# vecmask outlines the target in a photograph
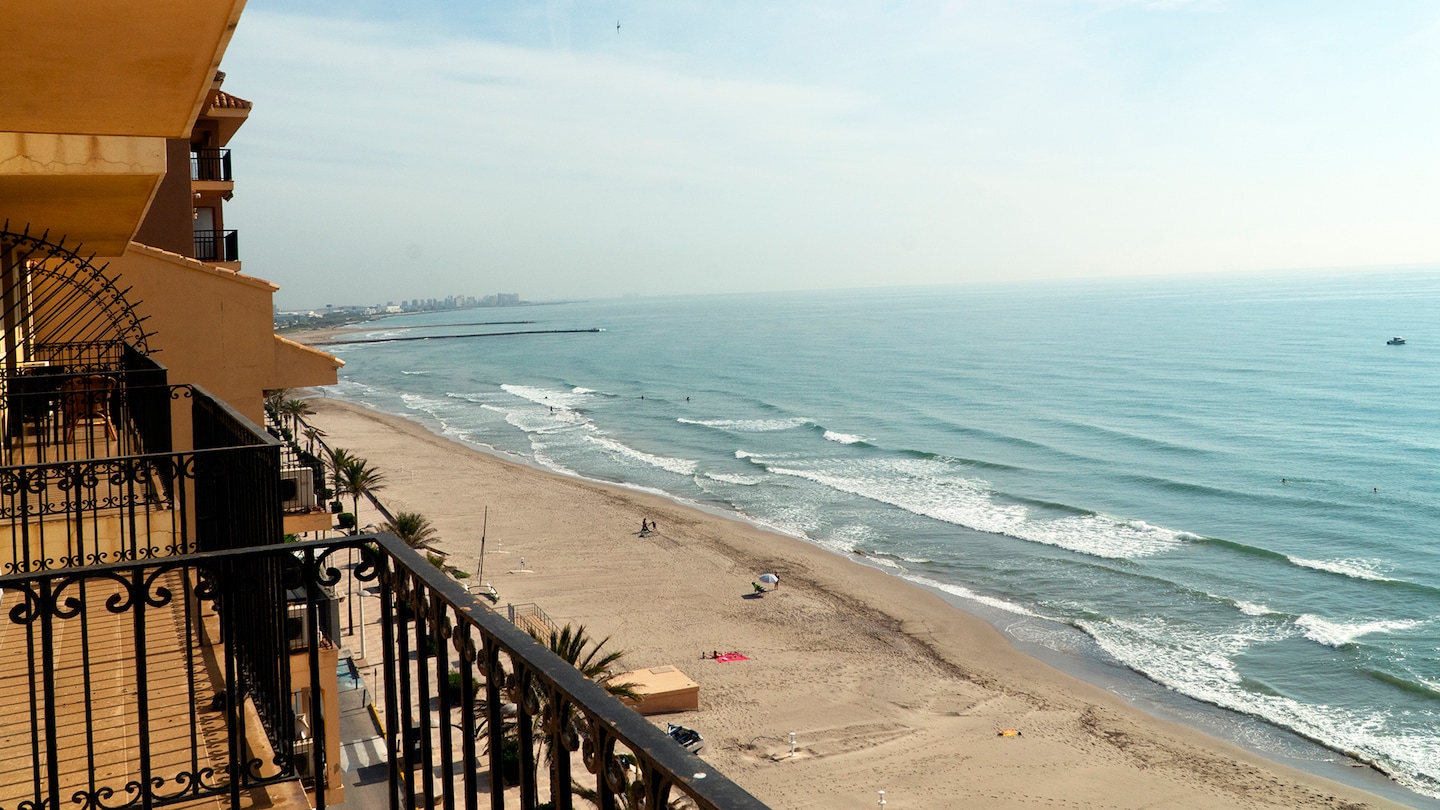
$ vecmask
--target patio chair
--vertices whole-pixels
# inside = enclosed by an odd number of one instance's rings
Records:
[[[105,428],[107,438],[118,438],[109,414],[110,396],[117,383],[113,378],[96,375],[71,378],[60,386],[60,405],[65,426],[64,439],[66,444],[74,442],[77,429],[82,421],[92,426],[98,419]]]

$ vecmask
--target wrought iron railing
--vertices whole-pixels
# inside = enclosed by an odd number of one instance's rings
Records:
[[[122,340],[52,343],[40,343],[34,346],[32,353],[35,360],[43,362],[52,367],[62,368],[68,373],[96,373],[120,370],[125,367],[127,351],[139,353]]]
[[[201,261],[216,262],[230,262],[239,261],[238,242],[238,235],[236,230],[194,230],[195,258]]]
[[[294,558],[275,552],[250,556],[222,553],[0,577],[0,635],[8,651],[0,666],[7,698],[0,706],[0,752],[8,778],[0,785],[0,809],[74,807],[86,810],[146,808],[215,796],[237,809],[248,790],[293,779],[294,710],[291,703],[290,658],[284,637],[285,601],[280,577],[297,566]]]
[[[415,551],[389,535],[376,536],[358,578],[377,577],[380,583],[384,660],[384,695],[391,792],[400,794],[392,806],[476,809],[483,781],[492,808],[532,808],[545,799],[562,810],[577,806],[665,808],[672,798],[699,808],[760,808],[764,805],[679,746],[665,734],[501,616],[486,609],[453,580],[439,573]],[[506,750],[518,753],[518,796],[507,797],[503,791]],[[572,769],[572,754],[578,755],[581,771]],[[593,799],[577,803],[577,795],[593,795]],[[513,704],[513,718],[507,718],[507,704]],[[453,672],[459,689],[449,688]],[[477,765],[454,769],[456,762]]]
[[[101,373],[58,373],[60,368],[39,368],[22,375],[0,377],[0,389],[3,393],[5,422],[0,463],[8,465],[60,462],[170,450],[172,387],[164,384],[146,386],[128,384],[141,377],[121,370]]]
[[[173,449],[172,419],[168,399],[163,390],[168,388],[168,370],[153,359],[127,344],[122,359],[121,367],[125,374],[122,392],[128,417],[127,426],[135,431],[139,451],[143,453],[167,453]]]
[[[171,400],[166,368],[123,342],[52,344],[35,346],[34,357],[11,373],[0,373],[0,400],[4,426],[0,434],[1,464],[40,463],[102,456],[168,452],[173,448]]]
[[[134,452],[141,432],[122,428],[108,446],[121,451],[83,454],[84,444],[62,441],[57,454],[76,452],[78,457],[0,466],[0,572],[12,573],[144,559],[281,541],[283,532],[279,504],[279,445],[233,409],[192,386],[125,387],[112,404],[120,428],[133,422],[129,409],[134,402],[147,403],[158,410],[145,418],[168,427],[171,403],[190,400],[194,450],[179,452]],[[25,401],[23,395],[11,395],[12,411]],[[69,429],[46,428],[44,433],[57,435]],[[49,447],[46,435],[39,447]]]
[[[192,181],[233,181],[230,149],[224,148],[192,147],[190,175]]]
[[[372,535],[182,556],[163,560],[1,577],[0,630],[30,638],[19,655],[0,661],[0,678],[19,677],[29,698],[0,704],[0,717],[12,731],[2,755],[24,764],[31,781],[0,793],[0,808],[59,807],[75,795],[83,807],[128,809],[210,796],[224,797],[238,810],[242,791],[313,777],[313,807],[330,806],[336,755],[324,707],[323,644],[288,653],[283,592],[303,594],[301,613],[310,638],[318,638],[327,589],[345,577],[341,559],[357,547],[362,561],[349,573],[379,593],[382,648],[370,654],[381,671],[386,758],[386,801],[391,808],[536,808],[543,800],[562,810],[576,807],[759,810],[765,806],[501,616],[490,612],[394,536]],[[131,653],[137,665],[124,667],[119,702],[136,715],[116,729],[90,706],[104,706],[101,680]],[[290,694],[309,687],[308,735],[297,734]],[[136,763],[124,776],[105,777],[125,769],[95,767],[109,756]],[[290,680],[300,660],[311,675],[306,685]],[[68,723],[65,741],[55,732]]]
[[[281,492],[282,508],[288,514],[323,510],[332,495],[329,485],[331,480],[325,461],[311,451],[318,440],[323,452],[324,445],[318,436],[304,437],[304,433],[309,427],[300,416],[295,416],[290,425],[266,403],[266,431],[281,442],[281,467],[282,471]],[[312,449],[300,446],[303,439]],[[300,430],[302,435],[296,435],[293,430]]]

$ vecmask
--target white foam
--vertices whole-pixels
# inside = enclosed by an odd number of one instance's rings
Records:
[[[706,472],[705,477],[721,482],[745,486],[753,486],[763,482],[765,478],[756,476],[747,476],[724,473],[712,472]]]
[[[419,371],[401,370],[401,375],[427,375],[432,372],[426,371]]]
[[[590,392],[573,389],[569,391],[554,390],[531,386],[503,384],[499,387],[507,393],[545,407],[573,409],[585,403]]]
[[[577,472],[559,463],[543,451],[542,446],[535,445],[532,441],[532,454],[535,462],[556,472],[566,475],[577,477],[581,477]]]
[[[1296,619],[1295,623],[1303,632],[1306,638],[1326,646],[1337,648],[1352,643],[1360,637],[1379,633],[1387,633],[1411,629],[1425,623],[1418,620],[1377,620],[1350,622],[1333,621],[1311,614],[1305,614]]]
[[[636,449],[608,437],[590,435],[585,438],[618,456],[640,461],[646,464],[677,474],[690,476],[695,474],[699,463],[690,460],[667,457],[650,454]]]
[[[859,443],[868,441],[865,438],[857,435],[841,433],[829,430],[826,430],[823,435],[824,439],[846,445]]]
[[[527,434],[540,435],[579,430],[586,431],[596,431],[595,425],[578,412],[558,409],[552,412],[546,410],[530,408],[515,408],[486,404],[481,406],[483,409],[501,414],[507,423]]]
[[[917,583],[959,597],[963,599],[1014,614],[1029,617],[1040,617],[1040,615],[1018,604],[996,597],[982,595],[961,586],[942,582],[921,576],[908,576],[904,578]]]
[[[425,395],[410,393],[401,393],[400,398],[408,407],[426,410],[442,407],[446,404],[442,401]]]
[[[1288,557],[1289,561],[1295,565],[1342,575],[1358,579],[1377,581],[1396,581],[1384,575],[1394,567],[1385,561],[1374,559],[1359,559],[1315,560],[1292,557]]]
[[[572,389],[571,393],[579,395],[597,393],[595,390],[577,386]]]
[[[1033,520],[1025,505],[997,503],[985,480],[957,476],[954,468],[940,461],[894,460],[851,464],[835,463],[825,471],[766,465],[772,473],[802,478],[831,488],[898,507],[920,515],[978,530],[1064,548],[1072,551],[1107,558],[1137,558],[1163,552],[1180,544],[1179,533],[1139,521],[1128,521],[1103,515],[1075,515],[1052,520]]]
[[[1252,690],[1236,680],[1233,659],[1250,645],[1277,637],[1272,633],[1264,633],[1262,625],[1252,624],[1232,633],[1210,633],[1194,625],[1167,624],[1162,620],[1077,622],[1107,652],[1140,673],[1184,695],[1228,709],[1256,716],[1369,762],[1383,762],[1396,781],[1424,795],[1440,798],[1440,736],[1433,733],[1395,733],[1386,708],[1371,710],[1302,703],[1288,697]]]
[[[1242,613],[1249,616],[1262,616],[1267,615],[1273,612],[1270,608],[1262,604],[1254,603],[1243,601],[1237,601],[1235,604],[1236,608]]]
[[[1180,690],[1194,697],[1223,705],[1239,694],[1245,695],[1235,658],[1255,644],[1277,640],[1285,636],[1285,632],[1254,622],[1228,630],[1214,630],[1197,625],[1177,623],[1160,617],[1133,619],[1115,619],[1096,621],[1081,620],[1076,623],[1108,652],[1126,664],[1168,686],[1185,688]]]
[[[811,419],[803,417],[768,419],[736,420],[732,419],[699,420],[681,417],[677,418],[677,422],[737,432],[772,432],[797,428],[813,424]]]
[[[836,541],[844,544],[847,553],[866,546],[872,546],[884,539],[885,533],[871,526],[862,524],[844,524],[830,529],[830,534]]]

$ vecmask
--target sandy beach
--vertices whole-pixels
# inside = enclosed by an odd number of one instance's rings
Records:
[[[1276,763],[1184,726],[1156,719],[1107,692],[1017,651],[991,625],[896,577],[817,547],[651,494],[545,472],[448,441],[407,420],[334,400],[314,398],[312,423],[326,431],[328,443],[369,459],[386,477],[379,497],[393,510],[417,511],[430,518],[453,565],[476,571],[482,516],[488,506],[488,538],[483,577],[499,591],[499,605],[535,603],[557,622],[580,624],[625,652],[626,668],[675,665],[700,684],[701,709],[671,719],[703,731],[705,759],[774,808],[876,807],[878,790],[885,790],[886,809],[972,807],[1148,808],[1322,808],[1400,807],[1380,797]],[[761,598],[746,598],[759,572],[778,572],[782,583]],[[721,663],[701,658],[710,651],[740,651],[748,660]],[[380,520],[368,507],[359,515],[362,525]],[[642,519],[656,522],[656,531],[640,535]],[[789,757],[789,732],[795,732],[797,754]],[[1013,727],[1021,736],[996,736]]]

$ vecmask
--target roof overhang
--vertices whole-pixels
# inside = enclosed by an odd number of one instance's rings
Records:
[[[218,145],[222,147],[227,146],[230,140],[247,119],[249,114],[249,109],[233,109],[219,108],[212,106],[205,111],[205,117],[213,119],[217,122],[219,131],[218,136]]]
[[[188,138],[194,121],[209,98],[213,78],[244,7],[244,0],[67,0],[63,2],[8,2],[0,12],[0,31],[4,31],[4,46],[0,48],[0,76],[4,76],[4,92],[0,94],[0,123],[7,130],[21,132],[95,134]]]
[[[0,132],[0,220],[8,220],[12,232],[29,227],[32,232],[48,231],[55,240],[64,235],[68,244],[82,243],[85,252],[107,257],[122,255],[144,216],[166,170],[165,139],[104,136],[57,135]]]

